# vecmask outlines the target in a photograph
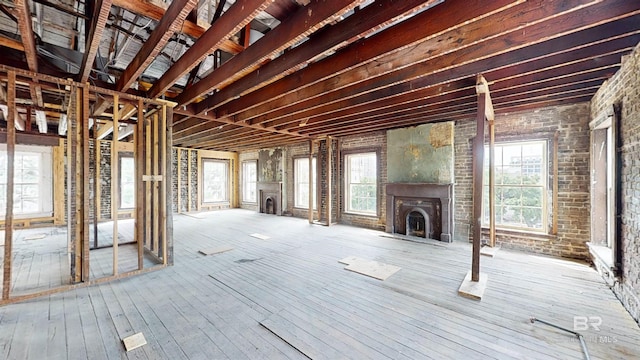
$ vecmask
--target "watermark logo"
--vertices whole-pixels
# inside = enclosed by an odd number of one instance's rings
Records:
[[[599,316],[573,316],[573,331],[583,331],[591,329],[595,331],[599,331],[602,324],[602,318]]]

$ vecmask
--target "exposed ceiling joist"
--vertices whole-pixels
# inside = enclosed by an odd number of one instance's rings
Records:
[[[213,90],[218,89],[244,76],[265,60],[269,60],[278,53],[286,49],[321,27],[334,20],[336,16],[341,15],[359,5],[363,0],[334,0],[330,2],[315,0],[305,7],[300,8],[284,22],[271,31],[250,47],[207,75],[203,79],[184,91],[176,99],[179,105],[185,105],[190,103],[200,96]]]
[[[270,4],[273,0],[237,0],[176,62],[172,65],[152,87],[148,93],[150,98],[154,98],[162,94],[168,89],[184,75],[201,62],[204,58],[220,48],[223,43],[230,37],[239,31]]]
[[[301,89],[283,99],[268,102],[250,110],[234,114],[236,121],[249,121],[252,125],[263,124],[268,127],[281,125],[276,119],[300,113],[307,116],[318,113],[313,109],[360,94],[372,94],[366,101],[381,97],[396,96],[428,86],[466,77],[471,77],[480,72],[515,62],[519,62],[545,54],[554,49],[563,49],[567,47],[566,43],[559,43],[553,48],[547,46],[534,52],[529,48],[547,39],[578,31],[587,24],[599,23],[614,19],[620,14],[629,14],[624,4],[612,8],[611,3],[594,5],[587,8],[576,6],[575,2],[562,2],[566,9],[565,13],[558,10],[558,4],[529,2],[469,25],[470,30],[464,30],[458,35],[453,31],[431,39],[410,51],[391,54],[378,60],[388,67],[381,67],[373,62],[343,73],[341,77],[331,82],[332,88],[327,90],[322,83]],[[443,54],[439,50],[444,40],[459,44],[446,47],[449,51]],[[490,26],[498,21],[505,26],[500,28]],[[422,54],[435,54],[428,57]],[[517,30],[526,28],[526,32]]]
[[[85,82],[87,81],[93,66],[97,52],[99,48],[103,33],[110,11],[112,4],[112,0],[97,0],[96,2],[93,16],[91,20],[89,32],[87,36],[87,42],[78,78],[80,82]]]

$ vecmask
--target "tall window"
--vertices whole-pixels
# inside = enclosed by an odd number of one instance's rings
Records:
[[[134,158],[130,155],[120,155],[120,186],[120,209],[130,209],[135,207],[135,175]]]
[[[294,205],[295,207],[309,209],[309,161],[308,157],[305,158],[296,158],[294,161],[294,180],[295,186]],[[316,157],[312,158],[311,171],[312,178],[313,178],[312,188],[313,209],[317,209],[316,202],[317,197],[316,194]]]
[[[43,216],[51,216],[52,212],[52,153],[50,147],[34,146],[23,146],[17,145],[14,160],[14,215],[18,216],[22,215],[34,217]],[[0,215],[6,214],[7,156],[6,145],[1,145],[0,150]]]
[[[256,192],[257,186],[257,161],[244,161],[242,165],[242,171],[243,201],[246,202],[257,203],[257,196]]]
[[[546,230],[546,215],[547,171],[547,147],[545,141],[526,142],[495,144],[495,203],[496,225],[501,227],[542,231]],[[483,217],[485,225],[489,223],[489,200],[488,157],[489,151],[488,146],[485,150],[485,161]]]
[[[203,159],[203,202],[206,203],[228,201],[228,161],[223,161],[208,159]]]
[[[377,165],[376,167],[377,159],[376,153],[363,153],[359,154],[345,155],[345,172],[346,184],[345,188],[346,210],[348,212],[367,214],[377,214]]]

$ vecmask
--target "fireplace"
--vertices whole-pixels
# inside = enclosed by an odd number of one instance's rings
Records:
[[[259,199],[259,205],[258,209],[260,213],[270,214],[277,215],[282,215],[282,182],[257,182],[257,188]]]
[[[453,238],[453,184],[409,183],[394,183],[386,185],[387,203],[387,216],[386,231],[389,232],[434,239],[446,242],[451,242]]]

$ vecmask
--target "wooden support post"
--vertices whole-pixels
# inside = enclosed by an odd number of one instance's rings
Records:
[[[327,190],[326,188],[327,199],[326,203],[327,205],[326,214],[326,218],[327,226],[331,226],[332,216],[332,201],[333,197],[332,190],[332,161],[333,141],[331,136],[328,136],[326,142],[327,140],[327,144],[326,165],[326,182]],[[319,178],[319,176],[316,177]]]
[[[495,137],[494,120],[489,120],[489,127],[490,140],[489,153],[489,201],[490,223],[489,246],[495,247],[496,240],[495,217],[495,148]]]
[[[92,128],[94,155],[93,162],[94,160],[94,168],[93,191],[93,215],[94,213],[93,222],[93,231],[94,243],[93,247],[96,248],[99,246],[98,235],[99,205],[100,177],[100,162],[100,147],[99,140],[97,140],[97,127],[98,127],[95,123]]]
[[[137,243],[138,261],[138,270],[142,270],[144,265],[143,262],[144,247],[142,241],[138,241]],[[144,119],[144,105],[142,99],[138,100],[137,118],[141,121],[141,119]],[[138,212],[138,205],[136,208]]]
[[[65,186],[64,182],[65,166],[65,143],[64,139],[59,139],[59,145],[53,148],[53,186],[54,192],[53,196],[54,216],[54,225],[61,225],[65,223]]]
[[[143,182],[143,178],[146,173],[146,155],[145,150],[146,146],[145,129],[146,126],[144,117],[138,117],[136,125],[134,140],[134,152],[135,170],[136,174],[135,179],[136,200],[135,223],[135,239],[138,249],[144,244],[146,235],[145,215],[148,208],[145,199],[148,193],[147,187],[149,182]]]
[[[144,246],[149,246],[151,238],[151,206],[152,208],[151,199],[151,181],[145,181],[144,209],[144,240],[143,242]],[[143,159],[144,161],[144,175],[147,175],[151,174],[151,137],[152,133],[151,128],[151,122],[149,118],[143,118],[144,128],[144,138],[145,150]]]
[[[159,220],[159,182],[155,179],[152,183],[152,192],[153,196],[152,203],[153,204],[152,219],[153,228],[150,249],[157,254],[159,235],[160,237],[159,228],[160,223]],[[153,116],[152,132],[153,136],[153,143],[152,145],[153,149],[152,162],[153,166],[152,173],[155,176],[160,175],[159,168],[159,150],[160,144],[159,139],[160,135],[159,132],[160,128],[159,123],[159,118],[157,112]]]
[[[559,134],[557,130],[554,135],[553,146],[553,167],[552,200],[552,222],[551,235],[557,235],[558,229],[558,165],[558,148]]]
[[[314,147],[313,140],[309,140],[309,156],[308,160],[309,180],[309,197],[308,220],[311,225],[314,221],[313,210],[313,178],[312,163]]]
[[[472,211],[473,227],[472,271],[472,281],[476,282],[479,281],[479,277],[481,237],[482,213],[483,172],[484,148],[484,133],[486,116],[484,112],[485,106],[485,94],[481,92],[478,96],[477,130],[473,143],[473,207]]]
[[[113,246],[113,274],[114,276],[118,274],[118,220],[119,196],[119,176],[118,178],[119,168],[118,150],[119,144],[118,138],[119,126],[119,97],[116,93],[113,97],[113,137],[111,149],[111,217],[113,224],[113,232],[112,236]]]
[[[173,113],[173,108],[167,106],[165,112],[165,117],[166,127],[165,132],[166,136],[165,147],[165,209],[163,253],[163,263],[166,265],[173,265],[173,225],[171,201],[166,201],[166,199],[172,199],[172,176],[173,172],[172,167],[172,161],[171,156],[166,156],[167,153],[171,153],[172,149],[172,135]]]
[[[15,103],[16,89],[15,85],[16,75],[14,71],[8,71],[7,100],[8,111],[7,118],[7,169],[6,192],[5,232],[4,245],[3,272],[3,277],[2,300],[8,300],[10,296],[12,271],[12,254],[13,214],[14,173],[15,142],[16,132],[14,119],[15,113]]]
[[[188,186],[187,193],[187,202],[188,200],[186,211],[189,212],[191,211],[192,197],[192,187],[191,162],[192,164],[191,157],[191,151],[190,149],[186,149],[187,153],[187,182]]]

